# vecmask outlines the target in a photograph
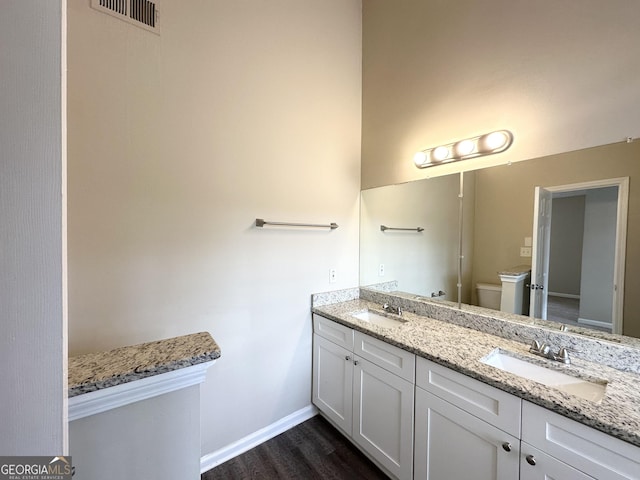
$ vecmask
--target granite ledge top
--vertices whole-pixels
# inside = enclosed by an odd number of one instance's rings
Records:
[[[497,273],[500,275],[512,275],[517,276],[526,274],[530,273],[532,268],[531,265],[516,265],[500,271]]]
[[[313,312],[435,362],[584,424],[640,447],[640,402],[637,395],[640,390],[640,375],[575,358],[571,365],[562,365],[531,355],[526,344],[405,311],[402,316],[406,323],[390,328],[379,326],[353,318],[350,313],[370,308],[379,309],[379,304],[360,299],[314,307]],[[605,396],[598,404],[500,370],[479,361],[496,349],[503,349],[524,357],[529,361],[571,374],[609,381]]]
[[[195,365],[212,361],[221,356],[221,350],[209,333],[204,332],[187,335],[99,352],[70,357],[68,364],[68,398],[79,395]]]

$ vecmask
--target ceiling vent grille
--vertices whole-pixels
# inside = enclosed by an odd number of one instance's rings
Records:
[[[159,15],[158,5],[160,1],[140,0],[91,0],[91,4],[92,8],[120,19],[126,22],[157,34],[160,34],[158,19]]]

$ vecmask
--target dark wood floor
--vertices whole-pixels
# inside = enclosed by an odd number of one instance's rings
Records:
[[[321,416],[317,415],[311,419],[236,457],[208,471],[201,476],[201,480],[257,479],[334,480],[384,480],[389,478]]]

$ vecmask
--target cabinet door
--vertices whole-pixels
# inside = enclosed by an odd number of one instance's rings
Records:
[[[400,479],[411,479],[413,467],[413,420],[414,388],[413,384],[362,358],[356,356],[354,364],[354,408],[353,439],[361,448],[367,452],[392,474]]]
[[[352,422],[353,353],[315,334],[313,344],[313,375],[312,398],[314,404],[332,421],[347,434],[351,436]]]
[[[520,480],[595,480],[590,476],[585,474],[562,462],[523,442],[521,443],[521,455]]]
[[[430,480],[477,479],[488,480],[513,480],[519,477],[519,439],[499,429],[420,388],[416,388],[415,475],[414,479]]]

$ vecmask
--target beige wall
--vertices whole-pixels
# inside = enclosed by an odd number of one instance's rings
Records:
[[[361,0],[270,0],[162,2],[162,33],[159,37],[90,9],[88,0],[69,0],[69,214],[70,352],[75,354],[204,330],[209,331],[222,347],[222,358],[211,368],[202,393],[202,454],[213,452],[310,404],[311,380],[310,293],[355,286],[358,281],[358,211],[360,164],[361,64]],[[257,216],[269,220],[340,224],[337,230],[256,229],[253,224]],[[338,282],[329,285],[329,268],[337,268]]]
[[[364,188],[402,182],[472,167],[476,163],[486,165],[521,160],[620,141],[629,136],[640,137],[640,90],[636,86],[640,73],[640,31],[637,27],[640,3],[627,0],[613,0],[605,4],[600,0],[492,0],[488,1],[460,0],[453,2],[438,0],[367,0],[363,5],[363,101],[362,184]],[[477,162],[471,161],[423,170],[416,169],[411,159],[418,150],[503,128],[510,129],[516,137],[510,151]]]
[[[472,283],[485,282],[497,283],[496,276],[497,270],[513,265],[522,264],[524,259],[519,256],[519,248],[523,245],[524,237],[532,236],[534,187],[563,185],[609,178],[630,177],[627,242],[626,247],[624,334],[640,337],[640,299],[636,293],[640,288],[640,142],[617,144],[546,157],[540,159],[480,170],[475,173],[476,182],[475,233],[473,272]]]

